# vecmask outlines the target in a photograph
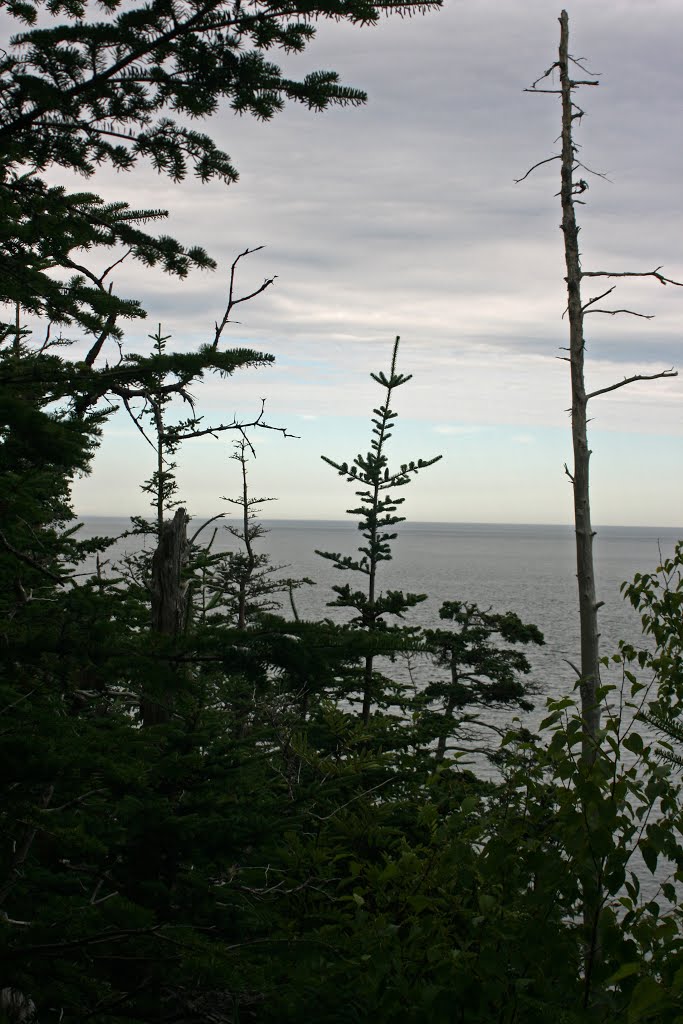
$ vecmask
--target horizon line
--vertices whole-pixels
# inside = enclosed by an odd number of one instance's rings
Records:
[[[400,523],[396,524],[397,528],[415,526],[499,526],[562,527],[575,530],[575,524],[571,522],[539,522],[496,520],[453,520],[407,519]],[[261,523],[327,523],[339,525],[357,525],[357,521],[349,519],[335,519],[306,516],[302,517],[268,517],[254,516]],[[671,531],[680,531],[683,539],[683,525],[648,524],[638,523],[602,523],[593,525],[594,530],[607,528],[664,530]],[[75,513],[78,520],[91,519],[130,519],[134,516],[145,517],[144,513],[105,514],[101,513]],[[197,514],[192,514],[189,520],[213,520],[219,523],[219,517]],[[230,513],[219,516],[227,519]],[[235,513],[236,519],[239,513]]]

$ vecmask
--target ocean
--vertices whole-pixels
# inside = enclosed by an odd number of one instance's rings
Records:
[[[392,560],[381,564],[379,578],[380,589],[396,589],[427,594],[429,598],[407,615],[406,622],[427,626],[439,623],[438,610],[444,600],[473,601],[483,608],[516,612],[523,621],[535,624],[544,634],[546,646],[526,650],[532,666],[531,678],[538,691],[539,715],[546,698],[563,696],[572,690],[575,674],[566,661],[579,662],[579,628],[573,528],[568,526],[422,523],[406,523],[398,525]],[[296,591],[296,607],[302,619],[328,616],[342,622],[351,613],[326,606],[334,597],[331,588],[334,583],[364,584],[360,575],[335,570],[331,563],[315,554],[316,549],[354,555],[362,539],[354,521],[263,520],[265,535],[256,542],[256,550],[269,555],[274,565],[282,566],[283,575],[310,577],[316,584]],[[601,649],[607,656],[617,651],[619,640],[641,643],[640,618],[620,593],[621,582],[631,581],[636,572],[654,572],[662,559],[671,556],[683,530],[672,528],[611,526],[598,528],[594,546],[598,599],[605,602],[600,611]],[[84,517],[81,537],[97,535],[118,536],[130,526],[128,519],[104,517]],[[219,520],[213,551],[235,549],[239,545]],[[120,542],[107,553],[112,560],[140,545],[140,538],[130,537]],[[200,537],[208,541],[215,526],[209,526]],[[286,616],[291,614],[286,596],[281,609]],[[620,681],[614,672],[606,672],[606,680]],[[190,534],[203,522],[197,518],[190,526]]]

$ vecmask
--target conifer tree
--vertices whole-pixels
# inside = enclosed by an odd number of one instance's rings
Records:
[[[530,673],[531,667],[525,655],[514,647],[531,643],[544,644],[543,636],[536,626],[524,623],[515,612],[498,613],[480,609],[474,602],[448,601],[441,605],[439,617],[454,624],[454,629],[425,629],[423,635],[425,646],[431,653],[436,665],[447,670],[448,676],[430,681],[416,697],[415,703],[419,711],[419,730],[424,736],[437,739],[435,756],[438,763],[444,760],[449,737],[461,727],[482,722],[474,708],[514,706],[527,711],[532,709],[522,677]]]
[[[332,552],[316,551],[320,556],[332,562],[339,571],[360,573],[367,578],[366,590],[352,590],[349,583],[332,587],[337,596],[330,606],[347,608],[355,612],[350,625],[367,631],[371,636],[397,631],[387,621],[386,616],[395,616],[402,619],[408,610],[426,599],[427,595],[393,590],[382,592],[379,588],[378,572],[381,562],[391,560],[391,542],[398,535],[391,529],[406,518],[395,514],[405,498],[392,496],[389,491],[405,486],[422,470],[439,461],[440,455],[428,460],[421,459],[390,468],[387,450],[397,414],[389,407],[394,391],[413,377],[396,372],[399,339],[394,343],[389,373],[371,373],[372,379],[384,389],[384,403],[373,410],[370,450],[366,455],[358,454],[352,462],[337,463],[323,454],[322,459],[350,483],[361,488],[355,492],[361,501],[361,505],[347,510],[348,514],[359,517],[358,527],[365,542],[359,548],[360,558]],[[365,656],[361,688],[362,700],[361,719],[367,725],[373,705],[381,696],[381,683],[374,671],[375,656],[381,649],[381,642],[375,650],[371,644]]]
[[[183,277],[192,266],[214,266],[202,247],[185,247],[167,236],[150,234],[144,226],[166,216],[162,210],[132,210],[126,202],[105,203],[93,192],[71,192],[42,176],[57,165],[90,178],[102,163],[127,172],[144,160],[176,182],[191,170],[201,180],[235,181],[238,175],[229,156],[207,135],[189,126],[192,120],[211,117],[223,104],[233,111],[268,121],[290,100],[319,111],[332,104],[360,104],[367,98],[361,90],[344,86],[333,71],[313,71],[298,81],[289,77],[269,58],[275,50],[299,54],[315,36],[315,19],[343,19],[353,24],[375,24],[383,13],[425,10],[438,6],[440,0],[318,0],[314,5],[296,0],[276,9],[264,3],[244,5],[232,0],[176,0],[136,6],[113,0],[97,5],[81,0],[60,4],[21,0],[4,5],[16,31],[0,53],[0,152],[0,283],[0,299],[60,323],[74,322],[97,335],[111,332],[120,315],[141,315],[140,307],[113,296],[100,275],[85,265],[81,254],[95,247],[124,248],[145,265],[156,265]]]
[[[255,543],[269,532],[258,519],[263,504],[277,499],[253,496],[249,493],[248,476],[248,451],[251,446],[244,436],[235,442],[231,460],[236,461],[240,468],[240,492],[238,496],[223,499],[240,510],[241,525],[226,525],[227,532],[239,542],[244,550],[230,551],[214,556],[205,585],[211,597],[207,611],[217,607],[227,610],[231,619],[238,629],[245,629],[251,617],[281,608],[276,595],[287,593],[293,603],[293,591],[303,585],[313,583],[308,578],[294,579],[280,575],[285,566],[273,565],[269,554],[255,550]]]

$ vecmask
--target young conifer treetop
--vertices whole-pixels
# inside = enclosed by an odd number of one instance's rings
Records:
[[[402,464],[398,469],[390,469],[386,450],[397,415],[390,407],[393,392],[413,377],[396,372],[399,337],[395,338],[389,376],[381,372],[370,375],[385,391],[385,402],[373,410],[371,449],[365,456],[359,453],[350,465],[346,462],[338,463],[325,456],[320,456],[350,483],[362,486],[355,492],[361,502],[358,507],[347,509],[348,514],[359,517],[358,527],[366,543],[359,548],[360,559],[338,553],[319,551],[315,552],[332,562],[337,569],[362,573],[368,578],[366,591],[352,591],[348,584],[333,587],[337,597],[333,605],[356,610],[352,624],[370,631],[387,630],[386,614],[402,618],[408,609],[425,600],[427,595],[407,593],[396,591],[378,592],[377,575],[380,562],[391,560],[391,542],[398,535],[390,529],[406,519],[396,514],[397,509],[406,499],[392,496],[389,491],[407,485],[418,473],[441,459],[441,454],[427,461],[421,459]],[[368,722],[373,701],[373,669],[374,655],[371,650],[365,657],[362,716],[364,723]]]

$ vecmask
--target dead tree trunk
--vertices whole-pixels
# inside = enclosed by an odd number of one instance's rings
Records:
[[[584,309],[581,294],[581,271],[574,197],[584,186],[574,182],[576,153],[572,135],[573,120],[582,114],[573,104],[572,93],[577,84],[570,77],[570,60],[568,50],[568,14],[562,10],[559,56],[562,110],[561,199],[567,286],[572,403],[571,414],[573,450],[573,472],[569,474],[573,488],[580,626],[580,687],[583,724],[583,760],[590,765],[595,760],[600,726],[600,711],[597,695],[600,679],[598,610],[600,606],[596,596],[593,544],[594,533],[591,521],[589,464],[591,452],[588,446],[587,427],[587,398],[584,374]]]
[[[561,160],[561,199],[566,275],[569,336],[568,361],[571,368],[573,471],[564,466],[573,488],[580,623],[581,666],[576,668],[580,684],[582,719],[582,765],[590,771],[599,755],[600,710],[598,701],[600,673],[598,611],[602,603],[596,597],[590,498],[589,460],[591,455],[587,434],[587,408],[589,400],[638,381],[677,376],[673,368],[653,374],[637,374],[591,392],[586,392],[584,373],[585,340],[584,319],[588,313],[643,315],[632,310],[599,308],[597,304],[613,292],[616,285],[584,301],[580,288],[584,278],[654,277],[660,284],[681,285],[660,273],[661,268],[643,272],[583,271],[581,267],[575,206],[589,186],[583,178],[574,179],[576,172],[582,169],[591,174],[578,158],[578,149],[573,140],[573,124],[584,114],[573,98],[578,87],[599,85],[597,81],[584,77],[572,78],[570,72],[575,68],[585,75],[590,75],[583,62],[569,54],[569,29],[567,11],[561,11],[559,59],[526,91],[560,95],[562,110],[561,153],[536,163],[519,181],[524,180],[535,168],[554,160]],[[591,998],[593,969],[600,959],[599,933],[602,916],[602,892],[601,869],[591,855],[583,879],[583,914],[586,937],[584,1006],[588,1006]],[[537,87],[555,73],[559,71],[560,89]]]
[[[152,559],[152,579],[151,600],[152,632],[170,638],[182,635],[186,626],[188,610],[188,583],[185,577],[189,548],[187,537],[187,515],[183,508],[177,510],[172,520],[167,520],[162,523],[157,546]],[[172,707],[174,686],[170,685],[163,695],[157,693],[145,695],[141,703],[141,717],[143,726],[162,724],[169,720]],[[169,664],[169,673],[173,671]]]

